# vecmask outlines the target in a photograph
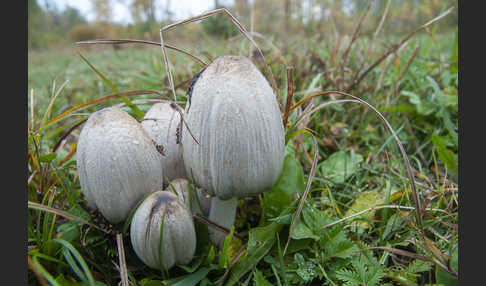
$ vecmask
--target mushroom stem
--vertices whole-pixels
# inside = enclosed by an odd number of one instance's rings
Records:
[[[236,197],[226,200],[222,200],[215,196],[211,199],[211,206],[210,210],[209,219],[219,225],[229,229],[233,226],[235,219],[237,204],[238,199]],[[209,235],[212,242],[216,245],[221,248],[224,242],[225,234],[219,230],[214,228],[209,228]]]

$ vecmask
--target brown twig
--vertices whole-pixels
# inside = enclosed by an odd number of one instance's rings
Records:
[[[76,45],[97,44],[117,44],[136,43],[140,43],[152,45],[161,46],[160,42],[155,42],[142,40],[122,39],[106,39],[104,40],[96,40],[80,41],[75,43]],[[203,61],[190,53],[171,45],[165,44],[164,46],[169,49],[171,49],[182,53],[189,56],[205,67],[207,64]]]
[[[193,218],[198,220],[209,226],[210,226],[222,232],[226,235],[227,235],[231,232],[228,229],[220,225],[205,217],[202,217],[197,215],[193,215]],[[234,237],[243,242],[247,241],[235,232],[233,234]]]
[[[290,107],[291,107],[294,94],[294,86],[293,71],[293,67],[288,67],[286,68],[287,74],[287,93],[286,104],[283,119],[283,124],[285,129],[287,126],[288,119],[290,112]]]
[[[127,272],[127,267],[125,259],[125,253],[123,243],[123,238],[121,233],[117,233],[116,236],[117,246],[119,258],[119,270],[120,274],[121,282],[123,286],[129,286],[129,284]]]

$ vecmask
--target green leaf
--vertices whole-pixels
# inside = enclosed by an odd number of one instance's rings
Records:
[[[235,227],[233,225],[232,227],[229,234],[225,237],[224,242],[219,261],[219,268],[222,269],[227,267],[229,263],[230,259],[228,251],[230,244],[231,240],[232,240]]]
[[[347,151],[338,151],[329,156],[326,160],[319,164],[319,169],[322,175],[335,183],[341,184],[345,182],[351,175],[358,171],[359,164],[363,161],[363,157],[361,155],[354,153],[354,151],[349,152]]]
[[[46,163],[50,162],[56,158],[57,154],[58,153],[48,153],[50,154],[44,155],[39,157],[39,161],[42,162]]]
[[[203,267],[196,272],[188,275],[184,276],[185,278],[174,284],[172,285],[175,286],[191,286],[195,285],[199,282],[205,277],[206,277],[209,272],[210,269],[206,267]]]
[[[447,168],[448,170],[454,174],[457,174],[458,168],[458,166],[457,155],[448,149],[446,148],[446,144],[445,140],[441,137],[434,135],[432,137],[432,141],[434,145],[439,156],[439,158],[444,164]]]
[[[430,262],[418,259],[416,259],[410,263],[407,267],[407,272],[412,273],[417,273],[429,271],[432,267],[434,265]]]
[[[249,271],[265,256],[275,243],[275,233],[281,230],[283,225],[272,223],[270,225],[263,227],[258,227],[254,228],[249,231],[249,240],[247,246],[247,255],[239,259],[234,265],[231,270],[227,281],[225,285],[230,286],[236,284],[243,275]]]
[[[458,285],[458,279],[447,272],[436,266],[436,278],[437,282],[444,285],[448,285],[453,286]],[[450,264],[452,269],[457,272],[458,270],[458,247],[456,246],[451,256],[451,260]]]
[[[254,272],[254,278],[255,286],[271,286],[270,282],[267,281],[261,272],[257,269]]]
[[[306,282],[310,282],[311,281],[315,278],[316,273],[315,264],[310,261],[306,261],[301,253],[296,253],[294,256],[294,263],[297,264],[298,269],[296,270],[297,276],[298,274],[300,278]]]
[[[456,29],[455,39],[454,50],[452,55],[450,59],[451,62],[455,62],[450,66],[450,68],[451,73],[457,73],[458,71],[458,29]]]
[[[345,216],[346,217],[373,207],[384,204],[385,200],[385,195],[382,190],[378,189],[370,191],[361,192],[356,199],[351,207],[346,211]],[[356,218],[363,218],[368,221],[363,221],[357,222],[361,227],[368,228],[370,225],[369,220],[373,220],[372,219],[376,212],[376,210],[372,210],[365,213]],[[393,194],[397,192],[397,190],[395,190],[390,193]]]
[[[269,190],[263,193],[263,203],[264,207],[263,209],[262,220],[259,225],[262,225],[264,221],[268,221],[268,219],[274,218],[280,215],[282,211],[290,205],[294,199],[293,196],[297,193],[302,193],[305,189],[305,183],[303,169],[299,162],[295,158],[292,154],[286,154],[284,161],[283,169],[281,174],[275,185]]]
[[[299,219],[299,220],[295,226],[294,231],[292,234],[292,239],[300,239],[311,238],[317,241],[318,239],[319,241],[319,236],[315,235],[313,231],[303,223],[301,219]]]
[[[418,113],[425,116],[432,114],[437,111],[437,108],[435,104],[430,101],[424,100],[421,99],[420,96],[413,92],[404,90],[402,92],[401,90],[401,95],[408,97],[409,101],[415,106],[417,113]]]

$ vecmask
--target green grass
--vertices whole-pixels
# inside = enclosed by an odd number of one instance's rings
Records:
[[[243,244],[232,238],[222,254],[213,251],[207,237],[207,226],[196,221],[199,242],[196,256],[189,265],[174,267],[165,281],[159,271],[148,269],[136,256],[126,235],[124,239],[129,281],[138,285],[218,285],[224,275],[226,285],[385,285],[421,285],[457,280],[437,266],[438,262],[447,264],[447,258],[439,253],[457,258],[457,187],[457,95],[457,64],[454,60],[454,48],[457,43],[454,33],[430,36],[422,33],[412,38],[404,48],[373,69],[351,93],[367,101],[385,115],[403,144],[416,175],[417,187],[421,193],[423,206],[430,210],[423,218],[424,234],[417,231],[416,213],[408,208],[414,206],[404,162],[396,143],[375,113],[356,103],[333,104],[314,112],[304,124],[312,130],[318,143],[317,151],[312,137],[307,133],[299,133],[288,140],[284,170],[277,184],[258,199],[240,200],[234,231],[248,240],[246,251],[230,269],[230,263]],[[75,156],[69,153],[73,146],[52,151],[54,145],[69,127],[57,124],[47,127],[41,121],[53,97],[63,82],[69,80],[54,103],[46,122],[57,116],[65,105],[76,106],[114,93],[112,89],[72,50],[30,53],[28,62],[29,116],[30,123],[30,89],[34,92],[34,126],[29,128],[28,201],[62,210],[97,225],[84,203],[75,166]],[[41,286],[43,280],[55,285],[86,285],[95,279],[99,285],[118,285],[119,275],[111,261],[119,263],[115,236],[52,213],[32,208],[28,210],[29,284]],[[287,52],[282,55],[294,68],[295,102],[319,90],[342,90],[349,85],[364,59],[364,69],[388,48],[381,43],[395,43],[405,35],[394,35],[378,39],[375,53],[367,59],[362,56],[366,41],[360,38],[350,50],[343,79],[339,79],[339,60],[346,47],[342,47],[336,55],[325,42],[308,39],[274,45]],[[120,92],[135,90],[156,90],[171,97],[160,48],[140,48],[128,45],[118,51],[106,46],[80,50],[90,63]],[[202,67],[186,56],[170,51],[175,86],[193,77]],[[269,45],[259,40],[279,86],[283,102],[287,99],[285,66]],[[300,201],[295,198],[296,193],[302,198],[312,166],[310,161],[318,151],[317,168],[306,201],[291,237],[287,252],[283,253],[291,225]],[[237,41],[225,44],[208,42],[205,48],[213,57],[225,54],[248,54],[248,44]],[[124,102],[116,98],[77,112],[73,117],[83,119],[98,108]],[[371,210],[360,216],[352,217],[355,212],[383,205],[402,206]],[[178,99],[184,101],[187,84],[182,84],[177,91]],[[312,103],[316,106],[327,101],[331,97],[316,97]],[[421,47],[407,70],[407,64],[417,45]],[[154,95],[141,95],[129,99],[159,98]],[[290,124],[296,123],[298,109],[290,117]],[[144,113],[151,104],[137,105]],[[348,218],[330,227],[326,226],[343,218]],[[207,61],[201,49],[196,54]],[[345,99],[334,94],[335,99]]]

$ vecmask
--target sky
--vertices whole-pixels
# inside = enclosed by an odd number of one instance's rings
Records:
[[[170,9],[173,14],[173,20],[178,20],[197,15],[203,12],[214,9],[214,0],[154,0],[156,7],[165,7],[167,2],[170,1]],[[54,4],[59,10],[63,10],[68,5],[78,9],[85,17],[89,21],[94,20],[94,14],[91,9],[91,0],[51,0],[50,2]],[[134,23],[128,7],[132,0],[109,0],[113,8],[113,22],[125,24]],[[162,9],[157,9],[155,18],[160,19]],[[233,1],[223,1],[219,0],[220,4],[230,3]],[[37,1],[42,5],[44,1]]]

